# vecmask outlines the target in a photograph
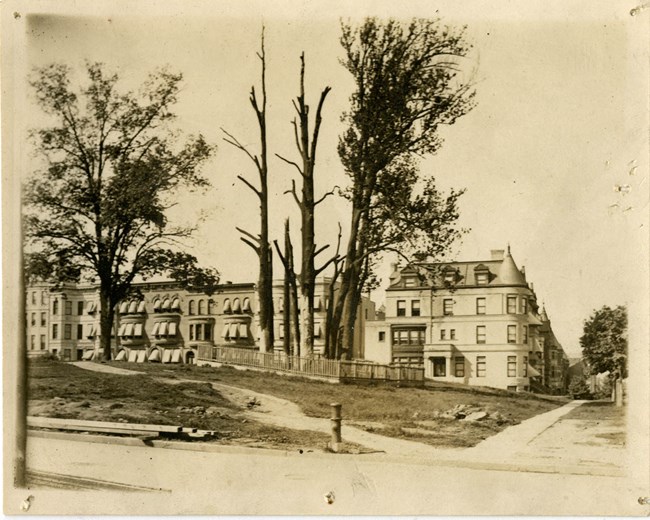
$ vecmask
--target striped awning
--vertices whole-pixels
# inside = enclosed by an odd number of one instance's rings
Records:
[[[118,336],[125,336],[125,334],[126,324],[121,324],[118,331]]]
[[[158,349],[153,349],[150,353],[148,360],[148,361],[152,362],[156,362],[160,361],[160,353]]]
[[[126,314],[128,311],[129,302],[128,301],[124,301],[120,303],[119,308],[119,313],[122,314]]]
[[[231,303],[229,299],[225,299],[224,302],[223,313],[228,313],[232,312],[232,310]]]
[[[162,363],[169,363],[171,360],[172,352],[173,351],[169,349],[165,349],[163,353]]]
[[[137,338],[141,338],[143,334],[143,324],[141,323],[138,323],[134,324],[133,336]]]
[[[245,312],[251,312],[250,298],[245,298],[243,301],[242,310]]]
[[[134,350],[132,350],[129,352],[128,361],[131,362],[136,362],[137,360],[138,351]]]
[[[314,323],[314,337],[316,338],[320,338],[322,335],[322,330],[321,325],[320,323],[316,323],[315,325]]]
[[[174,298],[172,301],[171,306],[171,310],[180,310],[180,302],[179,298]]]
[[[176,322],[168,322],[168,329],[167,336],[170,337],[175,337],[177,334],[177,326]]]
[[[222,338],[227,339],[229,336],[229,329],[230,325],[229,324],[225,324],[221,335]]]
[[[172,358],[171,362],[174,363],[180,363],[181,361],[181,350],[179,349],[174,349],[172,354]]]
[[[122,349],[117,354],[115,361],[122,361],[125,359],[126,355],[126,351]]]
[[[528,376],[531,377],[537,377],[541,376],[541,373],[534,368],[534,367],[529,364],[528,365]]]
[[[137,313],[145,313],[146,309],[145,308],[145,301],[143,300],[141,300],[138,305],[137,309]]]
[[[144,363],[146,360],[146,351],[144,350],[140,350],[139,352],[138,350],[137,362],[140,363]]]
[[[239,298],[235,298],[233,302],[233,304],[232,309],[233,313],[240,313],[241,311],[241,305],[240,300]]]
[[[134,324],[132,323],[127,323],[129,324],[125,324],[125,328],[124,331],[123,336],[128,337],[129,337],[133,336],[133,332]]]
[[[92,360],[92,359],[94,356],[94,350],[86,350],[83,355],[82,358],[84,360]]]
[[[239,325],[239,337],[243,339],[246,339],[248,336],[248,328],[246,324],[244,323],[240,324]]]
[[[239,337],[238,325],[233,323],[229,325],[229,339],[235,339]]]
[[[128,313],[136,313],[137,311],[138,304],[137,300],[132,300],[129,304],[128,309]]]

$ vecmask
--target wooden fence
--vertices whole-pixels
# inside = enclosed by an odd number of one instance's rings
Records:
[[[205,361],[253,368],[266,371],[337,381],[388,381],[416,386],[424,386],[424,368],[403,367],[380,365],[368,362],[329,360],[322,358],[309,358],[286,355],[282,352],[274,352],[266,353],[248,349],[229,347],[201,345],[198,350],[198,361]]]

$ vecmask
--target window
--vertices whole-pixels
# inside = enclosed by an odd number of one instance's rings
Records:
[[[433,377],[446,377],[446,359],[443,357],[435,357],[432,359],[433,365]]]
[[[411,303],[411,316],[420,316],[420,300],[412,300]]]
[[[404,300],[398,300],[397,303],[397,316],[406,316],[406,301]]]
[[[36,292],[32,292],[31,297],[31,303],[35,305],[36,303]]]
[[[521,313],[523,314],[527,314],[528,310],[528,302],[526,298],[524,296],[521,300]]]
[[[71,339],[72,332],[72,328],[71,324],[65,324],[64,327],[64,339],[67,340]]]
[[[523,356],[523,377],[527,377],[528,375],[528,358],[527,356]]]
[[[476,298],[476,314],[479,315],[486,314],[486,298]]]
[[[477,356],[476,361],[476,376],[479,377],[485,377],[486,375],[486,356]]]
[[[509,391],[516,392],[517,390],[517,386],[515,385],[513,386],[507,386],[507,390]]]
[[[424,345],[425,341],[425,328],[420,328],[418,329],[393,329],[392,334],[393,345]]]
[[[507,313],[510,314],[516,314],[517,304],[517,297],[513,295],[508,295],[507,298]]]
[[[194,340],[194,325],[192,324],[190,324],[189,329],[189,339],[190,341]]]
[[[30,342],[30,349],[33,350],[35,349],[35,335],[31,335]]]
[[[204,315],[205,313],[205,301],[202,299],[198,301],[198,315]]]
[[[453,299],[444,299],[443,302],[443,315],[453,315]]]
[[[201,340],[203,336],[202,331],[203,333],[203,328],[202,324],[195,324],[195,339],[197,340]]]
[[[516,356],[508,356],[507,359],[507,376],[510,377],[516,377]]]
[[[77,304],[77,315],[83,315],[84,309],[84,302],[82,301],[78,301]]]
[[[215,314],[214,313],[214,301],[211,299],[209,299],[207,304],[208,308],[207,311],[209,315]],[[250,309],[250,306],[249,307]]]
[[[450,329],[450,338],[451,340],[455,340],[456,338],[455,329]]]
[[[78,324],[77,327],[77,339],[83,339],[83,326],[82,324]]]
[[[445,340],[446,338],[446,331],[445,329],[441,329],[440,332],[440,340]]]
[[[53,302],[52,313],[54,315],[58,315],[58,300],[54,300]]]
[[[485,344],[486,342],[486,327],[483,325],[481,325],[476,327],[476,343],[479,344]]]
[[[477,285],[487,285],[488,283],[488,272],[477,272],[475,276]]]
[[[40,322],[41,326],[45,326],[46,324],[46,314],[45,312],[41,312],[41,317]]]
[[[52,339],[58,339],[58,324],[53,324],[52,329]]]
[[[465,371],[465,362],[464,357],[455,357],[454,366],[454,373],[455,377],[464,377]]]
[[[407,287],[415,287],[416,285],[416,278],[411,276],[412,277],[406,277],[404,280],[404,286]]]
[[[40,349],[43,350],[45,349],[45,335],[40,335]]]
[[[507,342],[510,343],[516,343],[516,325],[508,325],[507,328]]]
[[[36,313],[32,312],[34,313],[31,313],[31,325],[34,326],[36,325]]]
[[[211,340],[212,334],[212,325],[210,324],[204,324],[204,340],[208,341]]]
[[[66,301],[65,304],[65,314],[68,315],[72,315],[72,302],[70,301]]]
[[[41,291],[41,305],[44,305],[45,303],[45,291]]]
[[[378,341],[380,342],[384,342],[385,340],[385,331],[379,331],[378,334]]]
[[[444,274],[444,281],[449,284],[453,284],[456,280],[456,273],[453,269],[449,268],[451,269],[446,270]]]
[[[194,300],[190,300],[188,304],[188,314],[190,315],[194,315],[195,313],[195,302]],[[192,339],[191,337],[190,339]]]
[[[524,344],[528,344],[528,326],[524,325],[522,331],[522,341]]]

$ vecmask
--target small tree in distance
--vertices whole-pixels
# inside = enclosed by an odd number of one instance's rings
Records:
[[[627,310],[625,306],[618,306],[613,308],[604,305],[601,309],[595,310],[588,320],[584,322],[583,334],[580,340],[583,356],[590,368],[592,375],[608,373],[611,380],[616,382],[615,391],[617,404],[622,404],[620,386],[621,380],[627,378],[627,353],[628,349],[627,330]]]
[[[210,184],[198,171],[215,149],[200,135],[189,138],[184,144],[176,145],[176,135],[169,124],[174,118],[171,108],[176,102],[182,76],[163,69],[151,74],[137,93],[117,91],[118,75],[107,72],[101,63],[86,63],[87,83],[77,91],[72,88],[73,70],[66,65],[54,64],[36,69],[30,82],[38,105],[50,118],[51,126],[33,130],[32,137],[38,154],[44,159],[45,167],[31,176],[24,188],[24,221],[26,241],[26,277],[59,281],[99,280],[101,345],[104,360],[111,357],[110,338],[116,304],[130,294],[132,282],[138,277],[145,279],[156,274],[166,274],[187,287],[197,287],[211,294],[218,282],[217,270],[199,268],[196,257],[179,251],[182,239],[190,236],[195,229],[170,225],[166,213],[179,189],[206,188]]]

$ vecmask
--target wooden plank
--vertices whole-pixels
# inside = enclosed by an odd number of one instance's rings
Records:
[[[182,428],[181,426],[142,424],[96,421],[88,421],[80,420],[30,416],[26,418],[28,426],[48,428],[60,428],[67,426],[79,428],[92,427],[114,428],[128,430],[134,430],[159,432],[176,433],[180,432]]]

